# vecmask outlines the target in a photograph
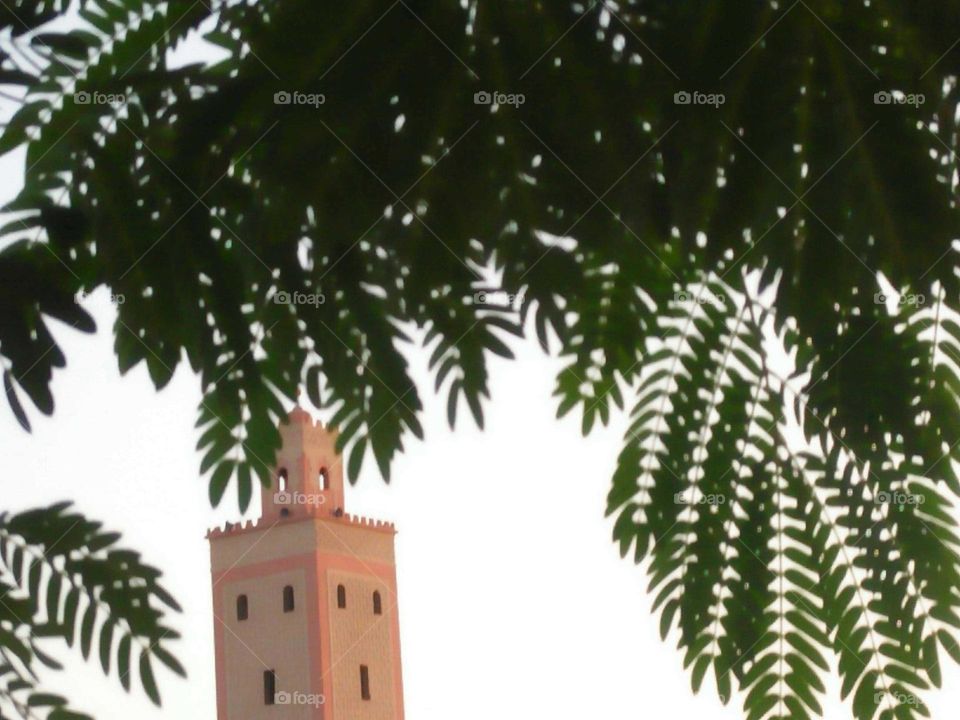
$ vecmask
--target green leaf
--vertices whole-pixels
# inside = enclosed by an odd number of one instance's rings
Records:
[[[357,440],[350,452],[348,466],[348,476],[353,483],[359,478],[360,472],[363,462],[367,444],[367,440],[365,437]]]
[[[118,669],[121,683],[124,689],[129,692],[131,685],[130,675],[131,669],[130,665],[132,636],[128,634],[124,634],[118,646],[117,655]]]
[[[91,649],[97,615],[97,607],[95,603],[88,598],[86,607],[83,616],[80,633],[80,648],[84,659],[88,659]]]
[[[26,431],[30,431],[30,424],[16,394],[13,383],[11,374],[8,372],[3,372],[3,378],[4,390],[11,408],[17,420]]]
[[[213,507],[217,507],[222,499],[227,486],[232,475],[235,465],[231,460],[225,460],[218,464],[211,477],[209,485],[210,502]]]
[[[159,706],[161,702],[159,693],[153,673],[151,662],[151,655],[149,650],[145,649],[141,652],[139,664],[140,678],[143,687],[148,696],[155,705]]]
[[[158,659],[173,672],[182,677],[186,677],[186,671],[177,659],[159,644],[153,646],[152,653]]]
[[[102,626],[100,632],[99,646],[100,654],[100,661],[104,673],[109,675],[111,660],[111,655],[113,640],[113,634],[115,627],[114,623],[107,621]]]

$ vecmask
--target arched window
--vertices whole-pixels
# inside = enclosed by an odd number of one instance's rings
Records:
[[[381,596],[379,591],[374,591],[373,596],[373,611],[375,615],[382,615],[382,603]]]
[[[320,490],[329,490],[329,475],[327,469],[324,467],[319,470],[318,477],[318,484]]]
[[[294,595],[294,588],[288,584],[283,590],[283,610],[285,614],[293,611],[295,606]]]
[[[342,609],[346,608],[346,590],[344,585],[340,584],[337,588],[337,602],[338,608]]]
[[[278,492],[286,492],[288,488],[288,474],[286,468],[280,468],[278,475]]]
[[[240,621],[244,621],[248,619],[248,600],[247,595],[243,594],[237,596],[236,604],[237,620]]]

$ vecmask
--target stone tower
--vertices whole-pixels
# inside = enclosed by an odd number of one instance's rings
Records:
[[[301,408],[295,408],[280,429],[283,442],[274,473],[274,486],[261,489],[262,513],[260,519],[209,531],[213,590],[218,720],[400,720],[404,717],[399,637],[393,525],[345,514],[342,461],[335,449],[336,432],[323,427]]]

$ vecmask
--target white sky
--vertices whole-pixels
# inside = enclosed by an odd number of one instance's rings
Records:
[[[492,717],[567,720],[590,718],[741,718],[739,697],[724,710],[709,685],[695,698],[674,641],[661,643],[642,570],[620,559],[602,511],[626,422],[622,414],[583,440],[576,414],[558,423],[551,392],[559,364],[527,342],[514,363],[493,359],[493,403],[487,406],[487,432],[480,433],[465,414],[455,433],[446,426],[445,400],[426,396],[425,443],[411,439],[395,466],[392,486],[382,484],[369,457],[358,487],[347,489],[349,511],[393,521],[398,525],[398,569],[406,709],[409,720],[478,720]],[[55,641],[46,648],[68,664],[68,672],[46,674],[48,690],[69,696],[77,707],[103,720],[118,718],[212,720],[216,717],[207,528],[238,516],[231,492],[218,513],[209,509],[205,480],[198,477],[196,409],[200,396],[197,380],[182,366],[167,389],[156,394],[142,366],[120,379],[112,349],[113,310],[103,289],[87,300],[100,332],[91,338],[58,326],[69,367],[55,376],[56,412],[51,420],[33,413],[34,433],[25,435],[6,408],[0,409],[0,510],[18,510],[70,498],[86,514],[123,533],[123,541],[165,572],[166,584],[185,609],[172,623],[185,637],[173,647],[190,674],[186,681],[161,671],[162,711],[150,705],[134,680],[134,693],[125,695],[116,677],[104,678],[96,660],[88,666]],[[928,697],[934,717],[947,717],[947,708],[960,702],[960,671],[945,662],[945,685],[954,689]],[[19,186],[24,156],[19,153],[0,160],[0,202],[11,198]],[[826,718],[849,718],[831,682]],[[412,357],[420,388],[432,388],[422,352]]]

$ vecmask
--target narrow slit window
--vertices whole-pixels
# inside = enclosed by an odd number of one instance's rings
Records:
[[[379,591],[374,591],[373,596],[373,611],[375,615],[382,615],[382,600]]]
[[[286,468],[281,468],[278,475],[278,488],[279,492],[286,492],[288,488],[288,474]]]
[[[340,584],[337,588],[337,605],[340,610],[346,608],[346,590],[344,585]]]
[[[246,594],[237,595],[236,605],[237,621],[244,621],[248,619],[248,599]]]
[[[361,699],[367,701],[371,699],[368,665],[360,665],[360,677]]]
[[[283,590],[283,610],[285,614],[293,611],[295,607],[294,588],[288,584]]]
[[[275,670],[268,670],[263,672],[264,702],[265,705],[274,705],[276,698],[276,674]]]
[[[329,485],[328,472],[326,468],[320,468],[318,475],[318,482],[320,490],[324,491],[329,489]]]

